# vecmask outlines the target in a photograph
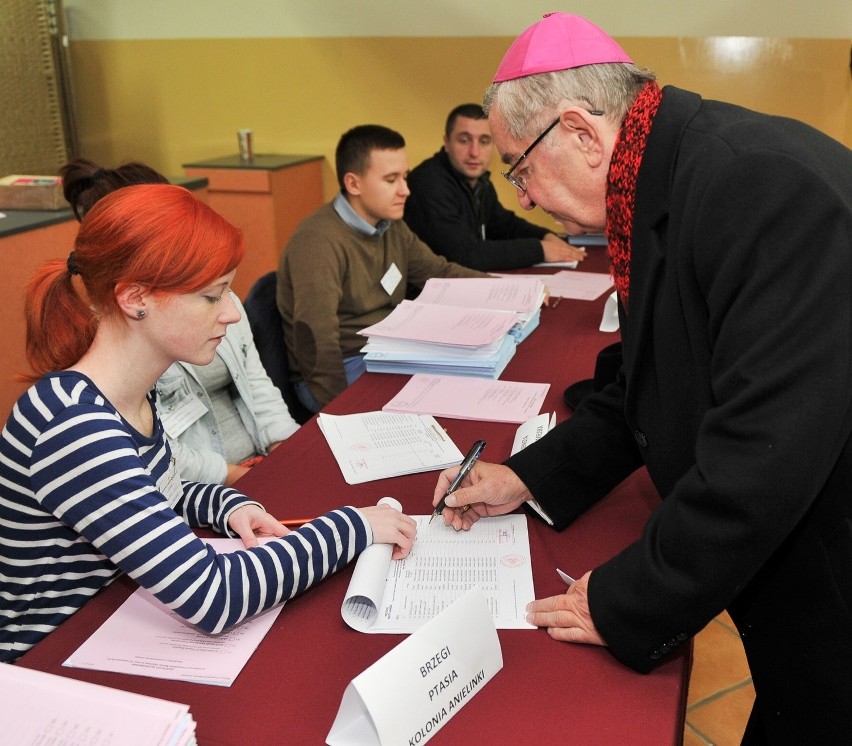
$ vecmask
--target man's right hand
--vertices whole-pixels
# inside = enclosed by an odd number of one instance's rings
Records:
[[[511,512],[527,500],[532,499],[532,495],[517,475],[507,466],[478,461],[458,489],[449,496],[446,501],[447,507],[441,512],[446,525],[451,525],[457,530],[468,530],[481,517],[501,515]],[[459,467],[453,467],[443,471],[440,475],[434,492],[433,505],[437,504],[444,495],[458,471]]]
[[[548,232],[542,240],[542,244],[545,262],[564,262],[583,261],[586,256],[585,250],[579,247],[572,246],[554,234]]]

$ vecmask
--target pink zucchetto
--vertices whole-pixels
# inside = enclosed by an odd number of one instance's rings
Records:
[[[541,73],[574,68],[592,64],[619,62],[632,63],[631,59],[623,49],[600,28],[579,16],[560,12],[547,13],[542,20],[529,27],[515,40],[506,53],[493,79],[495,83]]]

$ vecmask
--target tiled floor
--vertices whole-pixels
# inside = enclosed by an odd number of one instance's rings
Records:
[[[748,667],[739,636],[729,616],[723,613],[697,635],[694,642],[692,671],[689,686],[683,746],[739,746],[754,698],[754,692]]]

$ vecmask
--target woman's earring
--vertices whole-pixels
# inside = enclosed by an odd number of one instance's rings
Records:
[[[141,319],[145,318],[146,314],[146,311],[141,309],[137,311],[136,315],[137,319]]]

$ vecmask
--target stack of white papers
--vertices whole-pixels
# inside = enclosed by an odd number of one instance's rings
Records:
[[[453,418],[512,423],[523,423],[539,413],[550,384],[506,381],[491,381],[475,378],[419,374],[413,376],[390,402],[383,407],[383,411],[420,413]]]
[[[3,703],[3,742],[10,744],[120,744],[124,746],[190,746],[196,744],[195,723],[186,705],[119,690],[12,665],[0,665],[0,699]]]
[[[348,484],[355,484],[407,474],[443,469],[460,463],[464,456],[432,416],[383,412],[370,412],[338,416],[319,413],[318,423]]]
[[[543,282],[538,277],[430,279],[416,301],[404,301],[384,320],[361,331],[369,340],[363,349],[367,370],[374,372],[411,374],[426,373],[498,378],[514,354],[516,345],[537,327],[545,291]]]

